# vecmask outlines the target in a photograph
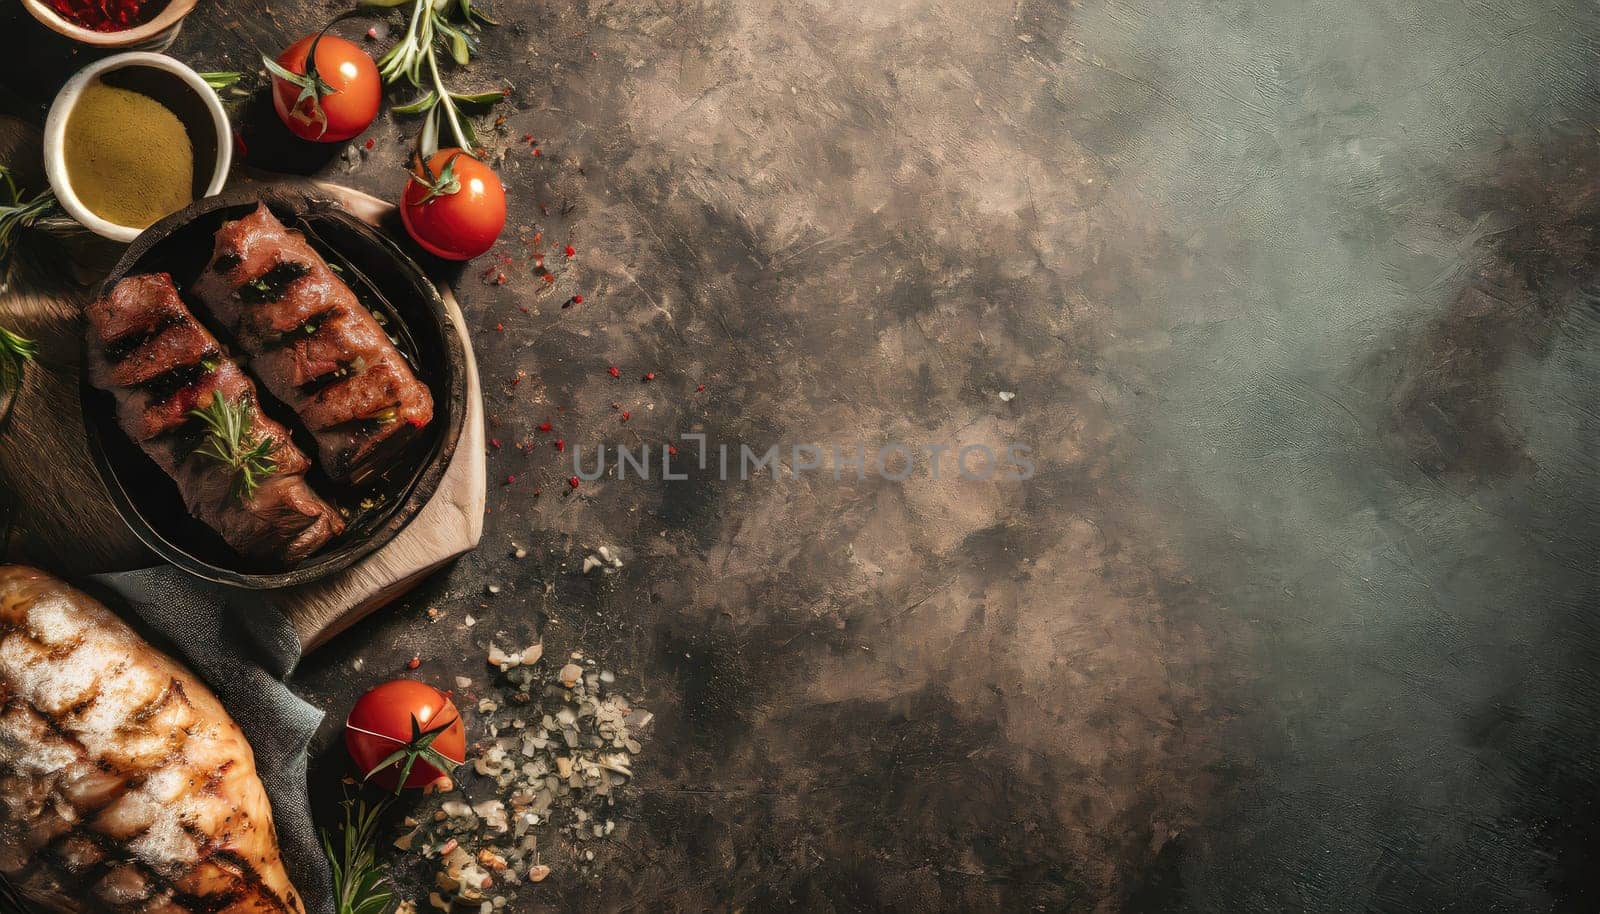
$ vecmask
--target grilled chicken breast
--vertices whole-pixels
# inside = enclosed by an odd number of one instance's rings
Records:
[[[152,647],[97,601],[42,572],[22,566],[0,566],[0,873],[29,900],[56,912],[140,912],[144,914],[303,914],[303,906],[282,865],[269,806],[245,738],[210,691],[182,667]]]
[[[433,398],[377,321],[299,232],[287,229],[263,203],[253,214],[224,225],[216,234],[213,256],[192,290],[249,356],[251,370],[273,395],[295,411],[317,440],[319,463],[331,478],[358,483],[383,467],[432,420]]]
[[[91,384],[115,396],[119,425],[177,484],[189,512],[215,530],[242,555],[289,565],[306,557],[344,529],[339,513],[312,490],[303,478],[310,461],[292,442],[289,431],[259,410],[254,384],[183,304],[169,274],[128,276],[85,309],[89,325],[88,368]],[[270,441],[273,472],[248,496],[236,491],[234,470],[196,451],[204,439],[204,429],[191,411],[208,406],[217,396],[242,405],[249,416],[252,441]]]

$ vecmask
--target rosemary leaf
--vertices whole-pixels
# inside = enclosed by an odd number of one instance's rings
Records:
[[[475,34],[481,26],[495,25],[495,21],[473,7],[469,0],[359,0],[361,6],[383,8],[409,7],[408,22],[403,35],[377,60],[384,83],[392,84],[404,79],[424,92],[411,102],[392,109],[397,113],[424,115],[417,146],[425,157],[439,149],[440,134],[447,130],[454,143],[474,158],[479,156],[478,138],[471,120],[458,109],[458,104],[489,106],[502,99],[505,93],[476,93],[454,92],[443,82],[438,59],[440,46],[456,65],[464,68],[478,50]],[[424,85],[424,66],[428,85]]]
[[[53,214],[57,209],[56,197],[48,188],[27,199],[16,183],[9,168],[0,164],[0,292],[8,288],[15,261],[15,254],[19,236],[40,221]]]
[[[394,898],[393,886],[388,875],[388,864],[378,861],[376,853],[376,837],[379,822],[387,800],[371,807],[362,801],[345,800],[343,804],[344,819],[340,826],[337,845],[326,829],[322,831],[322,843],[332,871],[337,914],[382,914],[387,911]]]
[[[232,495],[240,501],[249,499],[264,479],[276,472],[276,465],[270,456],[274,445],[270,439],[254,440],[250,410],[244,401],[230,401],[215,392],[208,407],[191,411],[191,415],[201,420],[207,427],[207,436],[195,452],[234,470]]]
[[[20,386],[24,362],[33,360],[37,354],[37,346],[34,342],[0,326],[0,394],[12,392]]]

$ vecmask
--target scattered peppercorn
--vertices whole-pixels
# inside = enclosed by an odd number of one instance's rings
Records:
[[[543,423],[538,426],[538,430],[541,432],[549,432],[552,428],[552,424],[548,421]]]
[[[568,485],[574,490],[580,487],[580,480],[576,475],[568,478]]]
[[[407,668],[411,670],[417,670],[421,665],[420,656],[414,656],[406,664]]]
[[[564,249],[564,253],[566,257],[570,258],[574,257],[576,253],[575,248],[571,245],[567,245]]]
[[[649,382],[654,380],[656,376],[654,372],[647,372],[643,377],[643,382]]]
[[[614,378],[620,377],[620,370],[617,366],[612,366],[608,368],[608,374]]]

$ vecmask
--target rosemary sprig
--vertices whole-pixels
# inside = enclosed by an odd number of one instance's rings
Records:
[[[472,121],[460,108],[492,105],[506,97],[504,92],[461,93],[450,90],[443,81],[437,58],[438,47],[443,45],[456,65],[465,67],[478,47],[475,35],[480,25],[498,24],[473,6],[470,0],[360,0],[361,7],[385,9],[412,4],[406,32],[377,62],[385,83],[393,84],[403,79],[423,91],[414,101],[392,108],[395,113],[425,115],[417,146],[425,158],[438,150],[441,129],[447,129],[458,147],[477,158],[481,149]]]
[[[388,864],[378,861],[376,854],[376,831],[387,800],[369,808],[364,801],[347,799],[343,802],[344,820],[339,829],[340,834],[337,849],[333,837],[324,829],[321,834],[323,847],[331,867],[337,914],[385,914],[394,897],[393,887],[388,876]]]
[[[237,71],[213,71],[196,74],[214,90],[221,90],[231,87],[242,78],[242,73]]]
[[[0,164],[0,291],[5,291],[10,282],[15,261],[13,256],[19,235],[41,220],[53,214],[57,208],[56,197],[48,188],[27,199],[14,180],[11,170]]]
[[[276,471],[276,465],[270,456],[274,444],[270,439],[254,440],[251,429],[252,421],[250,409],[243,401],[229,401],[219,393],[213,393],[210,404],[204,408],[191,411],[191,415],[199,419],[207,426],[208,434],[196,452],[234,470],[233,496],[242,501],[250,498],[263,479]]]
[[[0,326],[0,395],[9,393],[20,387],[24,363],[33,360],[37,354],[37,347],[34,341],[23,337]]]

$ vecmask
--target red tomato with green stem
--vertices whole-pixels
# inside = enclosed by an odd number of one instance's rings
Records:
[[[366,130],[378,113],[382,88],[380,75],[371,57],[357,45],[345,39],[319,32],[301,39],[287,49],[274,61],[263,56],[263,61],[273,76],[274,106],[281,120],[292,133],[303,139],[319,142],[338,142],[351,139]]]
[[[440,150],[425,160],[420,156],[414,157],[410,180],[403,191],[400,210],[403,224],[418,244],[436,256],[452,260],[468,260],[490,250],[502,229],[506,218],[506,199],[502,183],[487,165],[457,147]]]
[[[449,694],[414,680],[397,679],[372,688],[357,701],[346,720],[345,743],[351,758],[364,777],[384,789],[421,788],[441,778],[465,761],[465,736],[463,722]]]

